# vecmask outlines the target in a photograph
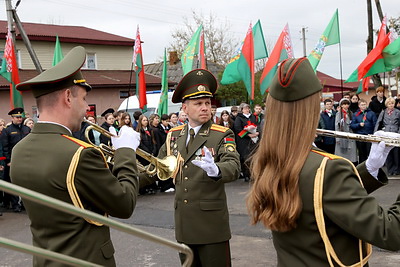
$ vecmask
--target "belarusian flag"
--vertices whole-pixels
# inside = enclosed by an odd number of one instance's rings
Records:
[[[139,24],[137,27],[137,31],[134,48],[133,61],[133,65],[137,67],[135,68],[136,78],[136,96],[138,97],[139,103],[139,107],[142,111],[144,114],[147,110],[147,109],[146,86],[144,68],[142,55],[141,40],[140,41]]]
[[[375,48],[371,50],[367,56],[358,67],[350,76],[345,82],[352,82],[359,81],[363,78],[370,76],[374,74],[387,71],[384,62],[382,53],[384,49],[389,43],[389,34],[386,34],[386,24],[384,19],[378,35],[378,39]]]
[[[400,66],[400,38],[398,38],[395,40],[387,46],[385,47],[382,53],[384,60],[385,65],[386,67],[386,71],[389,71]]]
[[[207,69],[206,58],[205,48],[204,35],[204,31],[202,31],[200,37],[199,49],[198,56],[198,60],[200,63],[200,68],[203,69]]]
[[[200,25],[196,32],[193,35],[187,46],[183,52],[181,58],[181,59],[183,74],[184,75],[186,74],[193,69],[193,60],[195,55],[197,55],[199,48],[198,49],[199,44],[200,34],[202,31],[202,25]]]
[[[164,114],[168,114],[168,88],[167,69],[166,52],[166,48],[164,51],[164,57],[163,68],[162,77],[161,88],[160,99],[158,107],[157,112],[160,117]]]
[[[370,81],[370,77],[366,77],[361,80],[358,88],[356,94],[358,94],[362,92],[368,92]]]
[[[325,30],[319,40],[314,49],[313,49],[308,57],[312,67],[313,67],[314,71],[316,70],[319,63],[323,54],[325,47],[331,45],[335,44],[340,43],[339,25],[338,18],[338,9],[337,9]]]
[[[260,90],[261,94],[264,94],[271,82],[277,70],[279,62],[283,61],[285,59],[293,57],[293,52],[291,44],[291,40],[289,32],[288,24],[287,23],[279,37],[267,61],[260,79]],[[288,49],[291,52],[289,57]]]
[[[245,85],[251,100],[254,100],[254,42],[251,23],[245,38],[240,57],[238,61],[238,70],[241,77]]]
[[[0,72],[1,75],[10,82],[10,108],[13,109],[18,107],[22,108],[24,107],[21,93],[16,89],[16,85],[20,82],[17,63],[15,53],[11,32],[8,30],[4,52],[4,57],[2,62],[2,66]]]
[[[240,58],[242,49],[244,42],[242,42],[235,52],[233,56],[228,64],[225,69],[220,84],[231,84],[242,80],[241,76],[238,70],[238,59]],[[256,60],[268,57],[268,55],[266,47],[263,33],[260,21],[259,19],[253,28],[254,57]]]
[[[53,58],[52,66],[54,66],[60,62],[63,58],[63,55],[61,47],[59,40],[58,35],[56,37],[56,41],[54,53]]]

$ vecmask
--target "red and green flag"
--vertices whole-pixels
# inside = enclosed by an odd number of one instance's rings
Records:
[[[194,56],[197,55],[197,54],[199,50],[199,46],[200,34],[202,31],[203,26],[201,25],[200,25],[196,32],[193,35],[187,46],[183,52],[181,57],[181,61],[182,65],[183,75],[187,74],[187,73],[193,69],[193,64]]]
[[[207,69],[206,58],[205,48],[204,35],[204,31],[202,31],[200,37],[199,49],[198,56],[198,60],[200,64],[199,64],[201,69]]]
[[[63,58],[63,55],[58,35],[56,37],[56,42],[54,52],[52,66],[54,66],[58,64]]]
[[[357,90],[356,94],[358,94],[362,92],[368,92],[370,81],[370,77],[366,77],[361,80]]]
[[[10,31],[8,30],[4,52],[4,55],[0,72],[1,75],[10,82],[10,110],[18,107],[22,108],[24,107],[21,93],[16,89],[16,85],[21,82],[19,78],[18,68],[12,36]]]
[[[166,48],[164,51],[164,58],[162,76],[161,89],[159,105],[158,106],[157,112],[160,117],[164,114],[168,114],[168,88],[167,69],[166,52]]]
[[[279,37],[267,61],[260,79],[260,91],[263,95],[268,88],[277,70],[279,63],[285,59],[289,58],[293,58],[293,52],[289,30],[288,24],[287,23]]]
[[[376,73],[385,72],[386,68],[383,56],[383,50],[388,46],[390,41],[389,38],[389,34],[386,33],[386,24],[384,19],[381,26],[378,36],[377,42],[375,48],[370,51],[367,56],[357,68],[350,76],[345,82],[354,82],[359,81],[363,78],[376,74]]]
[[[139,107],[142,111],[144,114],[147,110],[146,85],[145,78],[144,66],[143,62],[142,51],[141,41],[140,37],[139,26],[137,26],[137,30],[134,48],[133,59],[133,66],[135,66],[136,82],[136,96],[138,97],[139,103]]]
[[[254,59],[255,61],[254,52],[254,42],[251,22],[244,41],[242,49],[240,58],[238,60],[238,71],[246,87],[248,93],[250,97],[250,100],[254,100]]]
[[[322,57],[325,47],[339,43],[340,43],[339,23],[338,18],[338,10],[337,8],[328,25],[319,40],[315,47],[311,52],[308,58],[314,70],[315,71]]]
[[[245,42],[242,42],[235,52],[233,56],[228,64],[225,69],[221,80],[221,84],[231,84],[243,80],[238,70],[238,61],[241,55],[242,48]],[[266,47],[263,33],[260,20],[259,19],[252,29],[253,34],[254,52],[254,59],[256,60],[268,57],[268,55]]]

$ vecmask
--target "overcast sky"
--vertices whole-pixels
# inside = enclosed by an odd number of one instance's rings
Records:
[[[136,27],[139,24],[143,46],[143,55],[145,63],[150,63],[158,61],[162,58],[164,47],[168,47],[172,40],[170,36],[174,29],[184,27],[183,17],[191,18],[191,10],[207,15],[211,12],[222,21],[227,21],[231,26],[231,34],[240,41],[244,39],[249,23],[254,23],[260,18],[265,38],[270,47],[274,45],[285,24],[289,23],[295,57],[303,57],[303,43],[301,39],[301,28],[306,26],[306,49],[308,54],[312,49],[325,29],[336,9],[339,8],[339,19],[341,38],[341,55],[343,64],[343,79],[347,78],[366,56],[367,23],[366,0],[308,0],[304,1],[292,0],[281,1],[277,0],[249,0],[245,1],[225,0],[205,0],[201,1],[179,0],[149,1],[145,0],[49,0],[22,0],[16,11],[23,22],[45,23],[63,25],[83,26],[135,39]],[[338,44],[326,48],[318,70],[340,79],[339,48]],[[381,0],[381,5],[384,13],[389,17],[400,17],[399,0]],[[378,29],[380,24],[375,6],[375,1],[371,1],[373,5],[374,28]],[[0,0],[0,9],[1,19],[6,20],[5,2]],[[13,6],[17,2],[13,0]]]

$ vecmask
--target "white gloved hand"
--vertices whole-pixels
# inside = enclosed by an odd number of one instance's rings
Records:
[[[393,146],[387,146],[386,147],[385,142],[382,141],[378,143],[374,142],[372,144],[369,156],[367,160],[366,161],[366,167],[368,171],[373,177],[377,178],[379,170],[385,163],[387,157]],[[400,138],[400,134],[395,133],[391,132],[378,131],[374,133],[374,135],[378,136],[394,138]]]
[[[219,174],[219,169],[217,165],[215,164],[214,159],[211,153],[208,149],[207,147],[203,147],[203,152],[204,150],[205,156],[201,159],[203,160],[192,160],[192,163],[205,171],[209,177],[217,177]]]
[[[129,148],[130,148],[136,151],[137,148],[140,144],[140,134],[137,132],[133,130],[134,129],[125,125],[123,126],[122,126],[118,134],[118,137],[111,137],[111,140],[113,145],[115,149],[124,148],[122,147]],[[116,131],[114,127],[110,127],[109,131],[113,134],[117,135]]]

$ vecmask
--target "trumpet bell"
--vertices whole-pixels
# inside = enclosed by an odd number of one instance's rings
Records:
[[[175,172],[178,170],[177,161],[176,157],[172,155],[168,156],[167,156],[162,159],[159,159],[157,163],[160,166],[157,166],[157,174],[159,179],[163,181],[168,179],[171,177],[175,176]]]

